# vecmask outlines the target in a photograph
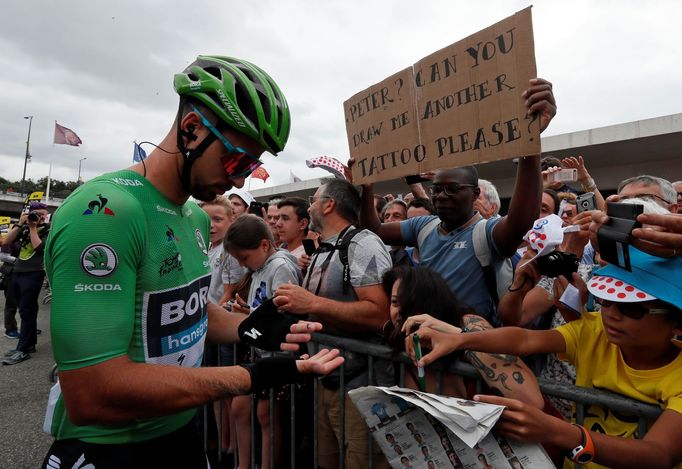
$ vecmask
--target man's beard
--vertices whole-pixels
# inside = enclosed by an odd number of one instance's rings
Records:
[[[309,230],[321,233],[322,229],[322,224],[320,221],[318,224],[318,220],[311,213],[310,219]]]

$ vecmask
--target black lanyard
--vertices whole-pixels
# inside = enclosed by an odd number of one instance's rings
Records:
[[[313,259],[306,275],[306,279],[305,288],[310,291],[309,286],[314,268],[319,255],[328,252],[330,253],[320,267],[320,277],[314,294],[318,297],[321,286],[322,278],[328,267],[333,256],[334,251],[337,250],[343,241],[343,238],[346,232],[350,229],[352,225],[349,225],[340,232],[336,241],[334,244],[321,242],[314,254],[314,259]]]

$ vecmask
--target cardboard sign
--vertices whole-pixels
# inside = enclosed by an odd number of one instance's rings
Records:
[[[352,171],[355,184],[375,182],[442,168],[450,168],[540,153],[539,123],[536,116],[527,117],[522,93],[536,74],[531,7],[428,56],[412,66],[355,95],[344,103],[344,108],[350,155],[357,161]]]

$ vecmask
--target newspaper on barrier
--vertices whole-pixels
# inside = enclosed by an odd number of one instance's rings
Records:
[[[534,444],[520,444],[495,435],[491,430],[503,411],[504,407],[457,398],[442,396],[399,387],[381,387],[369,386],[350,391],[349,395],[358,410],[364,417],[373,435],[392,467],[398,469],[415,468],[454,468],[458,469],[481,468],[487,469],[500,468],[551,468],[555,467],[541,446]]]

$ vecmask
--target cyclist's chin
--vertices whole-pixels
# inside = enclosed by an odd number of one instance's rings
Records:
[[[230,190],[235,185],[231,179],[229,183],[212,184],[204,186],[200,186],[194,185],[190,188],[190,195],[196,199],[201,201],[208,202],[214,200],[217,195],[221,195]]]
[[[224,193],[230,188],[224,190],[226,191],[219,192],[214,188],[210,188],[206,187],[202,188],[193,187],[191,191],[191,196],[196,199],[202,201],[207,202],[211,201],[215,199],[216,195]]]

